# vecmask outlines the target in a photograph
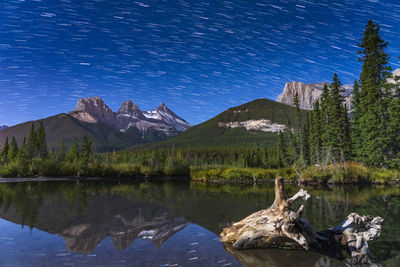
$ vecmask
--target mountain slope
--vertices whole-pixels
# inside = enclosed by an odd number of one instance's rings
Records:
[[[64,113],[43,119],[48,147],[58,149],[64,139],[67,148],[71,145],[75,138],[81,139],[86,135],[93,141],[93,151],[98,152],[103,152],[123,149],[132,145],[165,140],[170,137],[178,134],[188,128],[189,124],[170,110],[163,104],[156,109],[152,111],[143,112],[139,110],[138,106],[128,100],[123,103],[117,112],[113,112],[103,101],[100,97],[93,97],[89,98],[79,99],[77,104],[74,110],[68,114]],[[31,126],[33,122],[31,121],[10,127],[0,131],[0,148],[4,144],[6,137],[12,138],[14,136],[20,145],[24,137],[28,136]],[[149,113],[154,114],[155,118],[147,118],[145,114]],[[34,122],[35,127],[39,127],[39,120]]]
[[[64,140],[67,147],[73,142],[75,138],[81,139],[85,135],[91,139],[93,143],[93,150],[99,152],[117,150],[138,143],[143,143],[147,140],[143,140],[140,133],[124,134],[112,127],[101,122],[91,123],[80,121],[68,114],[60,114],[42,120],[45,128],[48,147],[58,149],[62,141]],[[2,146],[7,136],[10,138],[14,136],[20,144],[24,137],[28,135],[33,122],[37,128],[39,126],[40,120],[36,121],[30,121],[10,127],[0,132],[0,145]]]
[[[230,108],[213,118],[205,122],[190,128],[183,133],[166,141],[140,146],[135,146],[135,148],[168,148],[173,147],[224,146],[240,146],[260,144],[263,145],[276,145],[277,133],[280,129],[285,130],[288,119],[294,122],[296,118],[296,109],[288,105],[265,99],[258,99],[236,107]]]
[[[162,132],[168,136],[173,136],[189,128],[191,125],[174,113],[163,103],[153,111],[141,111],[138,106],[129,100],[124,101],[117,112],[113,112],[104,102],[100,97],[80,98],[74,110],[69,113],[74,117],[79,120],[92,123],[95,122],[102,122],[115,128],[121,131],[125,131],[132,127],[137,128],[144,136],[150,128]]]

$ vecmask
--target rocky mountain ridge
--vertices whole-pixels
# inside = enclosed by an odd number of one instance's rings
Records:
[[[130,127],[136,127],[143,135],[150,128],[165,133],[168,137],[187,130],[191,125],[172,111],[162,102],[156,109],[149,111],[141,111],[137,105],[130,100],[124,101],[117,112],[113,112],[104,102],[99,96],[84,98],[79,99],[74,110],[68,114],[81,121],[92,123],[101,122],[113,127],[123,132],[127,131]]]
[[[313,109],[315,102],[320,99],[323,91],[324,84],[330,85],[326,82],[314,83],[310,83],[306,84],[301,82],[294,81],[292,82],[286,83],[284,88],[281,94],[277,97],[276,101],[285,104],[289,105],[294,106],[294,97],[297,92],[299,96],[299,105],[301,109],[309,110]],[[346,98],[344,100],[348,108],[350,109],[352,98],[353,85],[348,84],[343,86],[344,93],[343,91],[342,95]],[[392,73],[394,77],[396,76],[400,76],[400,69],[396,69]],[[390,79],[389,82],[394,82],[394,79]]]
[[[326,83],[329,87],[329,83],[325,82],[317,83],[310,83],[306,84],[301,82],[294,81],[292,82],[286,83],[284,88],[281,94],[277,97],[276,101],[285,104],[289,105],[294,106],[294,100],[296,93],[298,93],[299,99],[299,106],[301,109],[310,110],[314,108],[314,103],[320,99],[323,92],[323,88]],[[347,106],[350,107],[352,98],[353,85],[345,85],[341,88],[345,91],[341,94],[346,98],[344,100]]]

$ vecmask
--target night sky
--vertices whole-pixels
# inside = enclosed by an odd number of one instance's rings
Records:
[[[0,8],[0,124],[11,125],[72,110],[78,98],[100,95],[115,112],[124,99],[131,99],[143,110],[154,109],[162,100],[175,112],[193,125],[202,122],[230,107],[262,97],[274,100],[288,81],[318,82],[331,80],[334,72],[338,73],[343,83],[351,83],[359,75],[361,66],[357,59],[357,42],[361,39],[365,25],[370,18],[380,24],[382,38],[390,42],[387,52],[392,56],[390,63],[395,70],[400,65],[400,0],[295,1],[287,0],[222,1],[216,0],[127,0],[123,1],[113,0],[74,1],[70,0],[1,0]]]

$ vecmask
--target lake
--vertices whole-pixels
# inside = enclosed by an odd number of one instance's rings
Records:
[[[273,183],[255,185],[231,184],[216,185],[188,182],[133,182],[115,179],[95,181],[51,181],[12,183],[0,183],[0,266],[204,266],[345,266],[345,263],[311,252],[276,250],[258,250],[236,251],[223,245],[218,238],[222,228],[245,217],[251,213],[268,207],[274,201],[274,190]],[[305,188],[313,197],[305,203],[305,211],[303,215],[317,230],[323,230],[338,224],[351,212],[376,216],[381,216],[385,219],[383,235],[377,240],[369,244],[373,255],[383,266],[400,266],[400,187],[349,186],[328,188]],[[297,192],[298,186],[286,186],[288,195]]]

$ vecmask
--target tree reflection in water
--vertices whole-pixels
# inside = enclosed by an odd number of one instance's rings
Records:
[[[218,235],[223,227],[271,204],[274,198],[273,184],[253,185],[217,185],[183,182],[132,182],[112,181],[50,182],[6,183],[0,185],[0,217],[15,223],[39,229],[52,234],[57,234],[64,239],[67,249],[78,253],[89,254],[105,237],[110,237],[116,249],[123,250],[130,246],[135,239],[142,238],[151,240],[155,246],[159,247],[173,235],[186,227],[190,221]],[[306,188],[313,198],[305,203],[305,218],[319,230],[336,225],[351,211],[385,218],[384,231],[379,240],[371,244],[372,253],[382,262],[389,261],[399,263],[400,239],[400,189],[395,187],[336,187],[332,188]],[[330,261],[331,266],[338,263],[320,255],[311,253],[287,251],[233,251],[229,247],[225,249],[246,265],[257,265],[268,262],[273,266],[285,266],[293,261],[298,262],[307,257],[306,263],[312,266],[320,266],[325,261]],[[299,188],[287,186],[288,194],[294,193]]]

